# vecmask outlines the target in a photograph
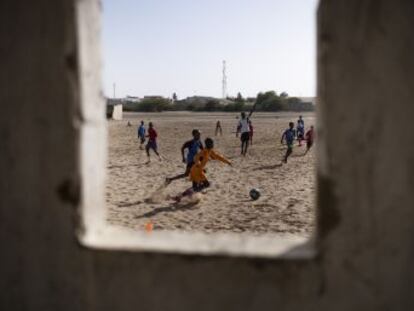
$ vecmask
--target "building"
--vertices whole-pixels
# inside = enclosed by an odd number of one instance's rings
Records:
[[[123,118],[123,104],[122,100],[118,99],[110,99],[108,98],[106,102],[106,115],[107,119],[120,120],[124,119]]]

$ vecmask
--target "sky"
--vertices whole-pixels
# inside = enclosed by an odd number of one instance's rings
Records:
[[[222,97],[222,61],[226,60],[227,88],[227,96],[236,96],[239,91],[245,97],[254,97],[259,92],[273,90],[279,93],[284,91],[293,96],[314,96],[316,92],[316,12],[318,0],[108,0],[103,0],[102,37],[103,59],[103,82],[104,94],[109,97],[113,97],[113,84],[116,83],[116,97],[135,96],[141,97],[158,95],[169,97],[175,92],[180,100],[191,95]]]

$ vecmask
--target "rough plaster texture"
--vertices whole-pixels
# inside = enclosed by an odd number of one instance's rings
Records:
[[[123,106],[121,105],[115,105],[113,111],[112,115],[112,119],[117,120],[122,120],[123,114]]]
[[[106,110],[106,114],[108,119],[117,120],[122,120],[123,116],[123,108],[122,104],[114,104],[108,105],[107,103]]]
[[[104,110],[99,115],[99,87],[94,76],[98,75],[99,55],[91,41],[97,30],[97,20],[89,17],[99,16],[99,3],[93,0],[25,1],[0,1],[0,57],[2,64],[0,74],[0,101],[3,105],[0,121],[1,150],[0,155],[0,244],[0,310],[412,310],[414,306],[414,207],[414,126],[412,122],[414,90],[412,79],[414,72],[414,4],[411,0],[379,1],[321,1],[318,16],[318,58],[320,149],[318,212],[319,222],[318,255],[315,259],[283,260],[189,256],[111,251],[98,251],[79,246],[74,231],[80,224],[78,215],[82,206],[100,203],[100,169],[106,159],[98,154],[105,146]],[[93,219],[94,215],[82,210],[83,217]],[[77,19],[82,27],[76,31]]]

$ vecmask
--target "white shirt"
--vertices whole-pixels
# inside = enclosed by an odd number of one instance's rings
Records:
[[[240,131],[241,133],[250,132],[250,126],[249,128],[248,118],[244,118],[246,119],[242,119],[239,121]]]

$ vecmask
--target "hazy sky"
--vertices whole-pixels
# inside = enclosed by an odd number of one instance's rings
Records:
[[[222,61],[227,60],[227,94],[234,97],[239,91],[244,96],[255,96],[260,91],[274,90],[278,92],[287,91],[290,95],[303,96],[314,96],[316,86],[316,9],[318,0],[110,0],[103,0],[103,30],[102,34],[104,73],[103,81],[105,95],[113,96],[113,83],[116,83],[116,97],[154,95],[161,95],[169,97],[176,91],[178,98],[196,95],[222,96]]]

